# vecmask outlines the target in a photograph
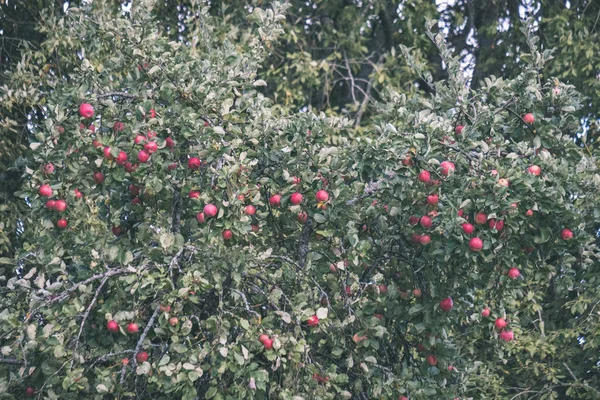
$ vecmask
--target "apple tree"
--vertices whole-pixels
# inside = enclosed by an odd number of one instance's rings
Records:
[[[599,398],[599,296],[597,235],[600,179],[594,158],[570,139],[579,122],[572,115],[583,103],[573,87],[540,76],[539,68],[552,54],[535,50],[535,38],[526,32],[532,49],[522,73],[512,81],[489,77],[477,91],[468,90],[456,59],[437,34],[428,33],[441,54],[450,79],[430,84],[432,96],[388,94],[372,124],[354,137],[354,120],[281,110],[260,93],[265,83],[256,74],[281,30],[284,7],[275,2],[270,9],[254,9],[248,18],[256,24],[255,36],[234,44],[214,34],[211,19],[202,8],[187,21],[197,39],[192,43],[175,43],[160,35],[150,12],[153,0],[136,1],[131,17],[114,13],[102,0],[71,9],[65,17],[47,16],[41,28],[49,35],[39,49],[28,49],[1,94],[4,109],[42,112],[43,118],[31,118],[32,144],[24,186],[15,194],[30,210],[17,221],[23,246],[2,261],[0,312],[0,387],[7,396],[58,399],[95,398],[320,399]],[[402,49],[415,71],[423,69]],[[329,139],[333,136],[346,139],[334,146]]]

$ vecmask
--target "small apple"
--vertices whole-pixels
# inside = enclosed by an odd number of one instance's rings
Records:
[[[511,279],[515,279],[519,277],[520,276],[520,272],[518,268],[510,268],[507,274],[507,276]]]
[[[201,161],[200,159],[196,157],[193,157],[189,159],[187,164],[189,169],[195,170],[199,169],[201,165]]]
[[[130,184],[128,188],[130,194],[134,196],[135,196],[139,195],[140,191],[140,187],[136,185],[132,184]]]
[[[222,235],[224,239],[225,240],[231,240],[233,235],[231,230],[227,230],[229,229],[222,231]]]
[[[123,151],[120,151],[116,159],[116,163],[119,165],[124,165],[128,158],[127,154]]]
[[[418,180],[421,182],[425,183],[429,182],[430,178],[430,174],[428,171],[424,170],[422,170],[418,175]]]
[[[174,148],[175,147],[175,143],[171,137],[167,137],[165,140],[166,147],[170,149]]]
[[[509,342],[513,340],[514,338],[514,334],[512,330],[502,330],[499,335],[500,339],[506,342]]]
[[[439,200],[439,196],[436,194],[432,194],[428,196],[426,201],[428,205],[434,206],[438,204]]]
[[[420,225],[424,228],[429,229],[427,228],[431,228],[432,224],[432,219],[428,216],[422,216],[420,219]]]
[[[505,328],[508,325],[505,319],[500,317],[495,320],[494,324],[496,328],[496,329],[501,330]]]
[[[119,326],[117,322],[113,320],[110,321],[109,320],[106,326],[107,326],[107,330],[112,333],[115,333],[119,331]]]
[[[307,220],[308,216],[307,213],[302,212],[297,215],[297,221],[301,224],[305,224]]]
[[[422,295],[422,291],[420,289],[416,288],[414,290],[413,288],[413,292],[412,290],[414,296],[417,297],[421,297]]]
[[[188,194],[188,198],[192,199],[196,199],[200,197],[201,193],[199,191],[191,190]]]
[[[97,148],[102,147],[102,146],[101,142],[97,140],[93,140],[93,142],[92,143],[95,148]]]
[[[490,310],[490,309],[486,307],[486,308],[483,309],[482,314],[481,312],[482,317],[486,318],[489,317],[491,311]]]
[[[464,215],[464,210],[460,209],[457,213],[457,214],[459,217],[463,217]],[[467,217],[466,219],[468,219]]]
[[[498,184],[502,186],[507,187],[509,186],[509,181],[507,179],[501,178],[503,179],[499,179]]]
[[[161,304],[159,307],[159,310],[162,312],[169,313],[171,311],[171,307],[170,305],[166,305],[166,306]]]
[[[67,206],[67,205],[66,201],[61,199],[62,200],[56,200],[55,203],[54,209],[59,212],[63,212],[66,210]]]
[[[147,361],[149,357],[147,352],[143,351],[140,351],[136,356],[136,358],[137,362],[142,363]]]
[[[528,113],[523,116],[523,120],[526,121],[524,122],[530,125],[534,123],[535,122],[535,118],[533,114],[532,113]]]
[[[323,190],[319,190],[316,194],[316,200],[319,202],[324,202],[328,201],[329,197],[329,195],[327,191]]]
[[[175,162],[174,162],[170,164],[169,163],[168,168],[169,170],[173,170],[177,168],[178,164]]]
[[[150,131],[152,130],[148,131],[146,136],[147,136],[148,139],[153,139],[157,137],[157,133],[154,131]]]
[[[39,187],[39,194],[43,197],[51,197],[52,195],[52,189],[49,185],[45,184]]]
[[[533,175],[538,176],[541,174],[541,169],[540,167],[536,165],[531,165],[533,166],[528,167],[528,172]]]
[[[472,251],[477,252],[483,249],[483,242],[480,238],[474,237],[475,238],[471,238],[469,242],[469,247]]]
[[[154,111],[156,110],[152,108],[149,112],[149,117],[151,118],[155,118],[157,115],[156,111]]]
[[[277,194],[273,194],[269,199],[269,203],[271,206],[272,207],[279,207],[281,203],[281,195]]]
[[[273,346],[273,340],[269,338],[268,338],[264,340],[263,345],[266,350],[271,350]]]
[[[138,162],[145,163],[149,160],[150,155],[144,150],[140,150],[137,155]]]
[[[152,141],[150,141],[144,145],[144,150],[150,154],[151,154],[157,151],[158,150],[158,146],[156,142]]]
[[[357,333],[353,335],[353,341],[356,343],[358,343],[362,341],[367,339],[367,336],[361,336]]]
[[[474,230],[474,226],[472,224],[468,223],[463,223],[461,226],[464,233],[468,235],[472,234]]]
[[[424,246],[430,244],[431,242],[431,237],[428,235],[422,235],[421,237],[420,235],[419,243]]]
[[[487,221],[487,215],[484,213],[477,213],[475,216],[475,220],[476,224],[485,224]]]
[[[294,176],[292,179],[293,184],[295,185],[299,185],[301,182],[301,178],[299,177]]]
[[[411,237],[411,242],[414,244],[418,244],[420,243],[421,235],[415,234],[414,233]]]
[[[205,216],[209,218],[211,217],[215,217],[218,213],[218,209],[215,205],[211,204],[206,204],[204,207],[203,211]]]
[[[408,221],[409,225],[414,226],[416,226],[419,222],[419,218],[415,216],[411,216]]]
[[[445,312],[449,312],[453,307],[453,300],[449,297],[446,298],[440,301],[440,309]]]
[[[115,121],[113,125],[113,131],[115,132],[119,132],[124,130],[124,123],[119,121]]]
[[[45,205],[46,208],[50,210],[54,210],[56,202],[54,201],[56,200],[48,200]]]
[[[249,216],[255,215],[256,209],[253,205],[248,205],[244,207],[244,211],[247,215],[251,215]]]
[[[134,205],[138,205],[142,204],[142,202],[141,198],[137,197],[136,197],[132,199],[131,203]]]
[[[335,264],[334,263],[330,263],[329,265],[329,269],[331,273],[337,273],[337,268]]]
[[[437,357],[434,355],[431,354],[426,357],[426,361],[428,365],[433,366],[437,365]]]
[[[533,210],[529,209],[525,212],[525,216],[529,217],[533,216]]]
[[[32,387],[30,386],[25,389],[25,393],[26,397],[34,397],[36,392],[36,390]]]
[[[375,313],[372,315],[380,320],[383,320],[384,316],[383,315],[378,313]]]
[[[377,287],[379,288],[379,292],[382,294],[387,294],[388,290],[387,285],[383,284],[381,284]]]
[[[125,358],[124,357],[121,361],[122,365],[128,365],[130,361],[129,359]]]
[[[443,161],[440,165],[440,173],[445,176],[448,176],[452,174],[455,170],[455,166],[452,162],[448,161]]]
[[[139,328],[137,324],[135,323],[129,323],[126,328],[128,333],[133,334],[138,332]]]
[[[405,396],[401,396],[397,399],[400,400],[409,400],[409,398]]]
[[[560,236],[563,240],[567,241],[571,240],[573,236],[573,232],[570,229],[566,228],[561,231]]]
[[[94,113],[94,109],[92,105],[87,103],[82,103],[79,108],[79,112],[80,116],[81,116],[88,119],[93,117]]]
[[[259,337],[259,341],[264,344],[265,341],[269,339],[270,339],[268,335],[264,334],[261,334]]]
[[[53,173],[55,168],[54,169],[54,165],[51,163],[49,163],[45,165],[43,169],[43,173],[46,175]]]
[[[109,147],[104,147],[103,149],[103,153],[104,157],[108,160],[112,160],[113,158],[112,154],[111,153],[111,148]]]
[[[141,134],[137,134],[134,139],[134,143],[136,144],[140,144],[146,141],[147,140],[146,136]]]
[[[303,198],[302,194],[298,193],[300,192],[296,192],[292,194],[290,198],[290,202],[294,205],[298,205],[302,202]]]
[[[406,155],[402,160],[402,165],[405,166],[412,166],[413,164],[412,158],[408,155]]]
[[[318,326],[319,322],[319,319],[315,314],[307,319],[307,323],[309,327],[314,327]]]
[[[56,224],[58,228],[62,229],[66,228],[68,224],[67,220],[63,219],[59,219]]]
[[[254,224],[251,224],[251,228],[254,233],[258,233],[260,229],[258,225]]]
[[[460,135],[462,132],[464,128],[465,127],[461,125],[457,125],[459,126],[456,126],[454,132],[455,130],[455,134]]]
[[[178,318],[176,317],[171,317],[169,320],[169,324],[172,326],[176,326],[178,323]]]

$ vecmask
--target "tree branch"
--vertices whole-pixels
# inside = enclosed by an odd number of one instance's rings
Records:
[[[151,317],[138,341],[134,352],[132,370],[135,370],[137,363],[137,356],[142,346],[143,342],[156,321],[156,318],[160,310],[160,305],[155,308],[153,315]],[[125,380],[125,376],[127,367],[128,366],[124,364],[121,370],[121,374],[120,383],[123,384]]]

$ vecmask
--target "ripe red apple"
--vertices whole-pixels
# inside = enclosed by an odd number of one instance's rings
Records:
[[[414,296],[417,297],[421,297],[422,295],[422,291],[420,289],[416,288],[414,290],[413,288],[413,292],[412,290]]]
[[[273,340],[269,338],[268,338],[264,340],[263,345],[266,350],[271,350],[273,346]]]
[[[175,143],[171,137],[167,137],[165,140],[166,147],[170,149],[174,148],[175,147]]]
[[[327,191],[323,190],[319,190],[316,194],[316,200],[319,202],[324,202],[328,201],[329,197],[329,195]]]
[[[25,389],[25,393],[26,397],[34,397],[36,392],[34,388],[32,387],[28,387]]]
[[[281,202],[281,195],[277,194],[275,194],[271,196],[269,200],[269,205],[270,203],[271,207],[276,207],[280,206]]]
[[[136,356],[136,358],[137,362],[142,363],[147,361],[149,357],[147,352],[143,351],[140,351]]]
[[[409,225],[414,226],[418,224],[419,222],[419,218],[415,216],[411,216],[408,221]]]
[[[169,320],[169,324],[172,326],[176,326],[178,323],[178,318],[176,317],[171,317]]]
[[[201,165],[201,161],[200,159],[196,157],[191,157],[193,158],[188,159],[188,168],[194,170],[195,170],[199,169]]]
[[[420,243],[421,235],[415,234],[414,233],[411,237],[411,242],[414,244],[418,244]]]
[[[510,268],[507,274],[507,276],[511,279],[515,279],[519,277],[520,276],[520,272],[518,268]]]
[[[455,166],[452,162],[448,161],[443,161],[440,165],[440,173],[445,176],[448,176],[452,174],[455,170]]]
[[[528,209],[525,214],[525,216],[529,217],[533,216],[533,210],[529,209]]]
[[[462,132],[464,128],[465,127],[461,125],[457,125],[459,126],[456,126],[454,132],[455,130],[455,134],[460,135]]]
[[[401,396],[397,399],[400,400],[409,400],[409,398],[405,396]]]
[[[251,215],[249,216],[255,215],[256,209],[253,205],[248,205],[244,207],[244,211],[247,215]]]
[[[101,142],[97,141],[99,140],[93,140],[93,142],[92,143],[95,148],[103,147],[102,146]]]
[[[128,365],[130,361],[129,359],[125,358],[124,357],[121,361],[122,365]]]
[[[117,322],[113,320],[110,321],[109,320],[106,326],[107,326],[107,330],[112,333],[115,333],[119,331],[119,326]]]
[[[123,122],[117,121],[113,123],[113,130],[114,132],[118,132],[123,131],[124,127],[124,126]]]
[[[128,188],[129,192],[131,195],[135,196],[139,195],[140,191],[140,187],[134,184],[130,184]]]
[[[523,120],[528,124],[532,124],[535,122],[535,118],[533,114],[532,113],[528,113],[523,116]]]
[[[206,204],[204,207],[203,211],[205,216],[209,218],[212,217],[216,216],[218,212],[218,208],[215,205],[211,204]]]
[[[541,169],[540,167],[536,165],[531,165],[533,166],[528,167],[528,172],[533,175],[538,176],[541,174]]]
[[[50,210],[54,210],[55,206],[55,200],[48,200],[45,205],[46,208]]]
[[[427,204],[434,206],[438,204],[439,200],[439,196],[436,194],[432,194],[428,196],[426,200]]]
[[[103,154],[106,159],[111,160],[113,159],[113,157],[111,153],[111,148],[109,147],[104,147],[103,150]]]
[[[509,185],[509,181],[507,179],[501,178],[503,179],[499,179],[498,184],[502,186],[508,187]]]
[[[430,178],[430,174],[428,171],[424,170],[422,170],[418,175],[418,180],[421,182],[425,183],[429,182]]]
[[[135,323],[129,323],[126,328],[128,333],[133,334],[138,332],[139,330],[139,326]]]
[[[504,227],[505,222],[503,221],[505,220],[500,220],[495,223],[495,228],[497,231],[501,231]]]
[[[52,189],[49,185],[45,184],[39,187],[39,194],[43,197],[51,197],[52,195]]]
[[[351,286],[347,285],[346,284],[345,289],[344,287],[347,296],[350,297],[352,296],[352,291]]]
[[[472,234],[474,230],[474,226],[472,224],[468,223],[463,223],[461,226],[464,233],[468,235]]]
[[[145,163],[149,160],[150,155],[145,151],[144,150],[140,150],[137,155],[138,162]]]
[[[265,344],[264,343],[265,340],[270,339],[268,335],[264,334],[261,334],[259,337],[260,344],[261,343]]]
[[[157,114],[155,110],[156,109],[151,109],[149,112],[149,117],[151,118],[155,118]]]
[[[123,151],[120,151],[116,159],[116,163],[119,165],[124,165],[128,158],[127,154]]]
[[[199,191],[191,190],[188,194],[188,198],[193,199],[199,198],[201,194]]]
[[[486,307],[486,308],[483,309],[482,314],[481,312],[482,317],[486,318],[489,317],[491,311],[490,310],[490,309]]]
[[[496,329],[500,330],[504,329],[507,325],[507,323],[505,319],[500,317],[496,319],[494,324],[496,328]]]
[[[56,225],[57,225],[58,228],[62,229],[66,228],[68,224],[67,220],[63,219],[59,219],[61,220],[58,220]]]
[[[147,140],[146,136],[141,134],[137,134],[134,139],[134,143],[136,144],[140,144],[146,141]]]
[[[177,166],[178,166],[176,162],[174,162],[170,164],[169,163],[168,168],[169,170],[173,170],[177,168]]]
[[[290,202],[294,205],[298,205],[302,202],[303,198],[302,194],[298,193],[300,192],[296,192],[292,194],[290,198]]]
[[[87,103],[82,103],[79,108],[79,114],[84,118],[92,118],[94,114],[94,109],[92,105]]]
[[[449,297],[446,298],[440,301],[440,309],[445,312],[449,312],[453,307],[453,300]]]
[[[137,170],[138,166],[138,164],[133,164],[129,162],[125,162],[124,164],[124,168],[126,172],[131,173],[135,172]]]
[[[66,201],[61,199],[62,200],[56,200],[55,203],[54,209],[59,212],[63,212],[66,210],[67,206],[67,205]]]
[[[402,165],[407,166],[412,166],[413,164],[412,158],[408,155],[406,155],[405,158],[402,159]]]
[[[421,237],[420,235],[419,242],[420,244],[426,246],[424,245],[428,245],[431,241],[431,237],[428,235],[422,235]]]
[[[254,224],[251,224],[251,228],[254,233],[260,232],[259,231],[260,229],[258,225]]]
[[[231,230],[224,230],[222,233],[224,240],[231,240],[233,235]]]
[[[433,366],[437,365],[437,357],[434,355],[431,354],[426,357],[426,361],[428,365]]]
[[[156,142],[152,141],[150,141],[144,145],[144,150],[150,154],[151,154],[157,151],[158,150],[158,146]]]
[[[205,216],[203,212],[200,212],[196,214],[196,218],[199,223],[204,223],[205,221]]]
[[[97,171],[93,173],[93,178],[96,183],[96,184],[100,184],[104,182],[104,176],[102,172],[98,171]]]
[[[294,176],[292,179],[292,183],[295,185],[299,185],[301,182],[301,178],[299,177]]]
[[[297,215],[297,221],[301,224],[305,224],[307,220],[308,216],[307,213],[302,212]]]
[[[383,284],[381,284],[377,287],[379,288],[379,292],[382,294],[387,294],[388,290],[387,285]]]
[[[308,326],[310,327],[314,327],[318,326],[319,322],[319,318],[315,315],[314,315],[310,317],[309,317],[307,321]]]
[[[573,232],[570,229],[566,228],[562,230],[560,234],[561,238],[566,241],[571,240],[573,236]]]
[[[464,210],[460,209],[457,214],[459,217],[463,217],[464,215]],[[468,219],[467,217],[466,219]]]
[[[48,175],[49,174],[53,173],[55,168],[54,169],[54,165],[51,163],[49,163],[45,165],[43,169],[44,174]]]
[[[484,213],[477,213],[475,217],[475,220],[476,224],[485,224],[487,221],[487,215]]]
[[[141,198],[137,197],[136,197],[132,199],[131,203],[134,205],[138,205],[142,204],[142,202]]]
[[[420,225],[424,228],[429,229],[427,228],[431,228],[432,224],[432,219],[428,216],[422,216],[420,219]]]
[[[509,342],[513,340],[514,338],[514,334],[512,330],[502,330],[499,335],[500,339],[506,342]]]
[[[475,238],[471,238],[469,242],[469,247],[472,251],[476,252],[480,251],[483,247],[483,242],[480,238],[474,237]]]

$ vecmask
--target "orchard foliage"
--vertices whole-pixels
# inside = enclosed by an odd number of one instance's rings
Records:
[[[7,396],[57,399],[98,398],[330,399],[525,398],[595,399],[599,394],[599,289],[596,239],[599,180],[593,157],[571,141],[581,100],[574,88],[552,80],[541,83],[538,71],[551,54],[536,52],[535,38],[527,32],[531,62],[514,81],[489,77],[475,92],[468,89],[459,71],[459,64],[438,35],[430,34],[448,69],[449,81],[429,83],[433,95],[407,97],[393,92],[379,105],[373,129],[333,147],[330,136],[349,137],[355,121],[310,113],[280,116],[261,92],[265,82],[257,78],[257,69],[281,30],[282,6],[254,10],[248,18],[257,25],[256,36],[242,47],[213,39],[212,17],[201,13],[195,23],[198,41],[189,47],[160,36],[149,13],[152,1],[137,2],[133,20],[109,13],[101,0],[44,22],[49,36],[39,50],[28,50],[2,93],[3,108],[33,107],[44,113],[43,123],[32,127],[36,140],[30,144],[34,157],[18,196],[30,210],[20,222],[23,245],[14,258],[2,258],[3,283],[0,304],[0,387]]]

